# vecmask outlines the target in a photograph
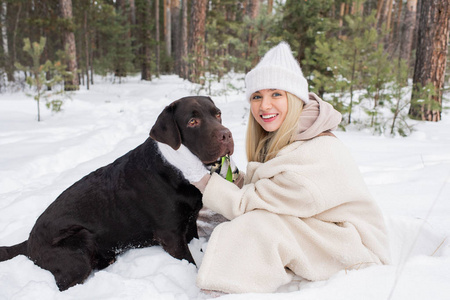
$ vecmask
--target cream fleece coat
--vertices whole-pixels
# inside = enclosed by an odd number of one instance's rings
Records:
[[[203,200],[205,206],[223,215],[231,221],[223,223],[215,228],[208,243],[207,249],[198,273],[197,284],[200,288],[231,293],[260,292],[274,292],[277,288],[291,280],[292,272],[308,280],[324,280],[341,270],[361,267],[389,262],[388,243],[383,217],[368,190],[358,169],[349,152],[340,140],[331,136],[321,136],[311,139],[297,141],[283,148],[276,157],[265,163],[252,162],[248,164],[244,185],[241,189],[216,174],[212,175],[204,191]],[[321,115],[327,103],[310,94],[319,105],[320,110],[315,120],[327,125],[323,127],[316,125],[322,131],[331,129],[328,121],[333,117]]]

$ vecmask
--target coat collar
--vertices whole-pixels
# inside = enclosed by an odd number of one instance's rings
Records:
[[[324,101],[315,94],[313,93],[309,93],[309,104],[305,105],[299,119],[298,126],[298,133],[295,140],[299,141],[303,141],[311,139],[326,131],[335,130],[341,121],[342,117],[341,113],[334,109],[332,105]]]

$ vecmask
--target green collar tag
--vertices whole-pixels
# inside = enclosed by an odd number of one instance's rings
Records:
[[[231,167],[229,156],[223,156],[221,162],[222,168],[225,164],[226,163],[228,167],[225,179],[231,182],[233,182],[233,176],[232,172]]]

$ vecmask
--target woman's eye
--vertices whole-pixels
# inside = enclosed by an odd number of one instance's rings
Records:
[[[251,100],[257,100],[261,99],[261,96],[259,95],[255,95],[253,96],[252,96]]]
[[[276,92],[274,94],[273,92],[273,97],[278,97],[282,96],[280,93]]]

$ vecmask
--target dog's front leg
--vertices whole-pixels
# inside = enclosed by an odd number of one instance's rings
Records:
[[[192,215],[188,222],[186,235],[185,235],[187,243],[189,243],[192,239],[196,238],[197,239],[199,238],[197,224],[197,215],[193,216]]]
[[[165,251],[175,258],[182,260],[185,259],[192,264],[196,265],[188,247],[185,236],[179,233],[165,232],[157,239]]]

